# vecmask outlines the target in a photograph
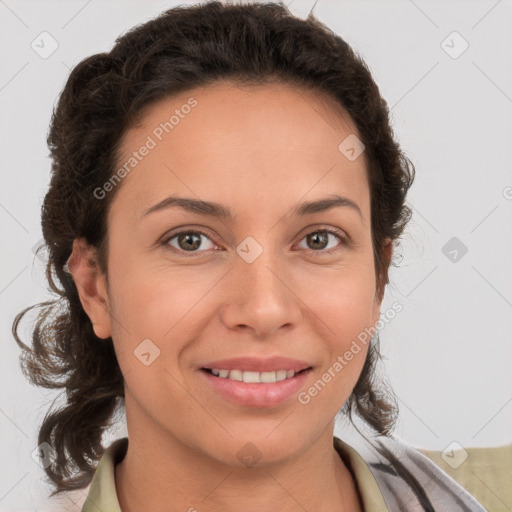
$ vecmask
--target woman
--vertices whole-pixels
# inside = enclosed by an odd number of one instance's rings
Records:
[[[48,140],[54,162],[51,183],[42,210],[43,234],[49,250],[48,280],[61,299],[43,309],[29,349],[18,337],[26,369],[35,384],[66,389],[67,404],[48,413],[40,429],[38,444],[48,443],[54,455],[44,468],[57,493],[91,486],[82,511],[190,510],[259,511],[485,510],[478,501],[419,452],[390,437],[397,411],[392,395],[375,379],[375,366],[379,356],[376,331],[393,250],[411,215],[405,201],[415,170],[392,136],[387,106],[365,64],[345,42],[311,16],[301,21],[279,4],[227,5],[214,2],[172,9],[122,35],[110,52],[90,56],[73,69],[54,114]],[[332,433],[338,413],[361,416],[378,436],[365,459]],[[128,435],[105,449],[100,442],[118,407],[125,407]]]

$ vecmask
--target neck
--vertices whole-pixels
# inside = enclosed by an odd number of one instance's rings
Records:
[[[149,421],[134,423],[128,412],[134,408],[127,408],[127,418],[129,441],[126,457],[115,467],[115,477],[118,499],[123,512],[165,510],[169,512],[198,511],[221,512],[276,510],[283,512],[295,512],[307,510],[322,512],[334,511],[359,512],[361,508],[353,479],[333,445],[333,434],[334,422],[330,423],[318,439],[301,453],[297,453],[287,459],[261,466],[249,467],[227,464],[211,456],[199,447],[177,438],[157,424]],[[142,411],[134,415],[137,419],[146,418]]]

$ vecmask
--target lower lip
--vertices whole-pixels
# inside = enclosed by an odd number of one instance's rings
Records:
[[[247,383],[226,378],[218,377],[205,370],[199,370],[206,378],[208,383],[223,396],[236,404],[255,407],[268,407],[277,405],[297,393],[304,384],[304,382],[311,371],[311,368],[295,375],[291,378],[273,383]]]

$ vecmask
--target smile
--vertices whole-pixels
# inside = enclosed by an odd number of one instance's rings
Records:
[[[304,382],[313,369],[309,368],[296,372],[292,370],[281,370],[266,372],[210,369],[202,368],[199,373],[205,377],[207,386],[219,396],[235,404],[254,407],[269,407],[278,405],[296,394],[304,386]]]

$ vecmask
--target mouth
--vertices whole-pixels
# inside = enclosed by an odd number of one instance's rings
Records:
[[[253,371],[234,369],[233,370],[209,368],[201,368],[201,370],[221,379],[228,379],[240,382],[249,383],[255,383],[268,384],[290,379],[294,378],[297,375],[307,372],[313,368],[311,366],[298,371],[282,369],[281,370],[264,372]]]
[[[214,393],[214,397],[226,400],[233,404],[252,407],[264,408],[275,407],[287,401],[299,392],[312,372],[312,366],[298,371],[284,369],[270,372],[262,372],[208,368],[201,368],[199,373],[204,376],[206,388]]]

